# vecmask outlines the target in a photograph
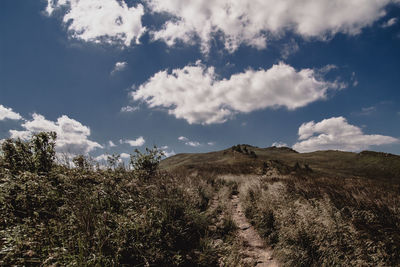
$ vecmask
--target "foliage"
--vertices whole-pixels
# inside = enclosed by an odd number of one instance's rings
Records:
[[[157,170],[164,153],[156,147],[152,149],[146,148],[146,152],[142,154],[139,150],[135,149],[135,154],[131,155],[130,162],[131,165],[133,169],[136,173],[140,179],[144,179],[146,180],[150,178],[155,174]]]
[[[56,132],[50,132],[48,133],[43,132],[34,134],[30,141],[23,141],[19,138],[15,140],[11,139],[6,139],[1,146],[2,155],[1,160],[3,168],[8,170],[14,174],[26,171],[40,173],[46,173],[50,171],[54,165],[55,155],[55,148]]]
[[[201,180],[194,181],[156,171],[160,153],[150,149],[148,154],[137,154],[135,171],[127,171],[118,169],[105,171],[86,168],[88,164],[83,156],[76,157],[74,161],[77,168],[71,169],[60,166],[45,164],[37,171],[17,170],[13,174],[3,165],[0,169],[0,264],[6,266],[15,265],[22,266],[39,265],[118,266],[122,265],[137,266],[217,266],[216,252],[207,239],[209,221],[207,215],[202,212],[205,208],[209,195],[203,187],[205,182]],[[43,145],[43,149],[31,149],[33,159],[50,160],[52,153],[42,156],[51,149],[51,139],[46,139],[40,134],[34,141]],[[147,179],[142,179],[137,170],[146,170]],[[45,167],[52,166],[52,171],[44,173]],[[15,151],[11,149],[6,153]]]
[[[74,162],[75,167],[82,171],[88,171],[92,169],[93,167],[93,165],[88,157],[86,157],[83,155],[76,155],[72,160],[73,164]]]
[[[33,157],[35,165],[36,170],[40,173],[46,173],[50,171],[54,164],[55,156],[55,142],[57,136],[55,132],[50,132],[48,133],[42,132],[33,135],[31,141],[33,153]]]
[[[10,139],[7,139],[1,144],[2,154],[1,160],[3,168],[8,170],[13,173],[17,173],[21,171],[34,171],[35,167],[33,159],[33,154],[31,146],[31,143],[22,141],[21,139],[14,140]]]

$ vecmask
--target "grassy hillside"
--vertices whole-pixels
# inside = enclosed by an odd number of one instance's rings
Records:
[[[400,157],[396,155],[366,151],[359,153],[335,151],[321,151],[310,153],[299,153],[287,148],[257,148],[242,144],[239,152],[237,146],[226,150],[210,153],[177,155],[163,161],[162,166],[166,169],[184,171],[202,176],[214,176],[234,185],[232,190],[238,193],[248,219],[268,244],[274,248],[274,255],[285,266],[400,266]],[[244,147],[256,155],[244,152]]]
[[[196,168],[211,168],[215,171],[220,170],[224,172],[231,170],[235,172],[253,173],[257,171],[262,171],[264,162],[273,161],[279,161],[283,166],[294,167],[297,163],[303,167],[306,165],[319,175],[342,177],[355,176],[374,179],[382,179],[396,182],[400,181],[400,156],[391,154],[368,151],[357,153],[338,151],[320,151],[309,153],[299,153],[289,148],[278,148],[274,147],[266,148],[260,148],[247,145],[239,145],[232,148],[216,152],[196,154],[179,154],[166,159],[161,162],[161,167],[165,169],[171,170],[175,168],[190,168],[196,166]],[[234,149],[241,146],[241,153]],[[249,155],[250,151],[254,151],[255,156]],[[244,152],[245,148],[249,153]]]
[[[97,168],[89,158],[80,155],[73,159],[74,167],[59,165],[55,159],[55,134],[39,133],[29,141],[7,140],[2,143],[0,154],[0,265],[9,266],[221,266],[255,266],[262,259],[264,263],[273,261],[286,266],[400,266],[400,156],[366,151],[359,153],[324,151],[302,154],[287,148],[259,148],[246,145],[239,145],[222,151],[200,154],[180,154],[161,161],[161,153],[156,149],[148,149],[144,154],[137,151],[131,155],[130,169],[118,163],[118,155],[110,156],[107,168]],[[273,248],[273,257],[256,255],[254,248],[261,254],[268,246],[251,245],[255,235]],[[252,234],[245,234],[251,228]],[[246,221],[252,224],[246,227]]]

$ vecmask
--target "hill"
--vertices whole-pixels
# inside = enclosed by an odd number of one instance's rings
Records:
[[[400,260],[400,175],[400,156],[384,153],[369,151],[357,153],[337,151],[318,151],[310,153],[299,153],[289,148],[260,148],[247,145],[238,145],[225,150],[215,152],[198,154],[182,154],[163,160],[161,164],[163,169],[197,178],[206,177],[224,185],[216,194],[224,212],[230,214],[238,226],[239,254],[244,255],[238,263],[248,267],[263,258],[261,252],[255,255],[248,251],[258,251],[252,244],[257,243],[258,237],[252,232],[253,228],[268,246],[261,251],[270,253],[276,262],[262,260],[266,266],[328,266],[400,266]]]
[[[175,155],[166,159],[161,162],[161,168],[168,170],[183,168],[211,169],[216,172],[220,171],[224,172],[243,173],[256,173],[261,171],[265,163],[272,161],[283,166],[289,167],[288,171],[294,168],[297,164],[303,168],[307,167],[319,175],[341,177],[354,176],[375,179],[383,179],[387,181],[400,182],[400,156],[381,152],[365,151],[358,153],[329,150],[330,151],[319,151],[308,153],[299,153],[291,148],[283,147],[279,147],[260,148],[249,145],[238,145],[221,151],[193,154],[181,154]]]
[[[250,266],[267,267],[290,266],[400,266],[400,201],[399,156],[369,151],[354,153],[335,151],[321,151],[310,153],[299,153],[289,148],[259,148],[248,145],[237,145],[225,150],[200,154],[181,154],[162,160],[162,152],[156,148],[132,154],[130,166],[119,164],[115,155],[111,156],[105,169],[99,168],[87,157],[80,155],[73,159],[74,167],[57,163],[55,149],[56,135],[52,133],[37,133],[28,141],[7,139],[2,143],[0,151],[0,265],[9,266]]]

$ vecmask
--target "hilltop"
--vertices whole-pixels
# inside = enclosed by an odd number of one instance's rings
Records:
[[[387,181],[400,182],[400,156],[392,154],[372,151],[363,151],[359,153],[338,151],[337,150],[319,151],[308,153],[300,153],[288,147],[275,147],[261,148],[249,145],[243,144],[219,151],[206,153],[178,154],[163,160],[160,165],[162,169],[171,170],[179,168],[189,168],[203,169],[207,168],[216,172],[220,171],[224,172],[243,173],[258,173],[262,172],[264,164],[273,161],[277,164],[286,168],[289,172],[297,165],[303,168],[308,168],[319,175],[341,177],[354,176],[375,179],[383,179]]]

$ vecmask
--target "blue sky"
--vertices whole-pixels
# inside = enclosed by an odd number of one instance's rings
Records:
[[[237,1],[153,0],[142,1],[114,0],[1,0],[0,6],[0,139],[11,137],[28,138],[34,131],[53,130],[57,132],[60,140],[58,146],[60,152],[89,154],[95,157],[109,153],[130,153],[136,148],[157,145],[170,154],[185,152],[203,152],[223,149],[238,143],[246,143],[262,147],[286,145],[303,152],[330,149],[357,151],[368,149],[400,154],[400,103],[400,4],[399,0],[369,1],[307,0],[281,0],[279,6],[273,1]]]

